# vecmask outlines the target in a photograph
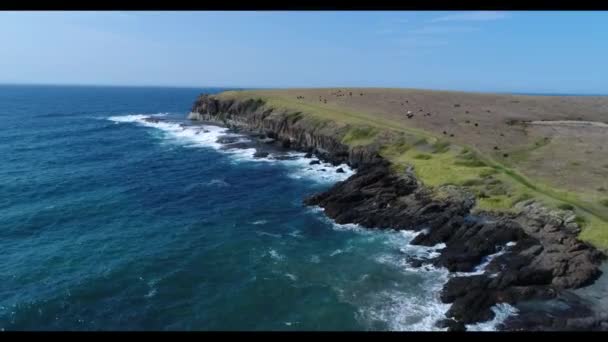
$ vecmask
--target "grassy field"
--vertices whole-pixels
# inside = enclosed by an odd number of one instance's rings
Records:
[[[608,118],[608,97],[554,97],[483,94],[404,89],[300,89],[224,92],[218,97],[236,99],[263,98],[268,106],[288,112],[300,112],[306,117],[341,128],[343,142],[350,146],[381,144],[381,154],[391,161],[398,170],[412,164],[421,181],[432,187],[448,184],[464,186],[477,195],[479,210],[512,211],[515,203],[533,197],[550,207],[574,210],[583,228],[580,238],[604,250],[608,249],[608,153],[604,146],[608,140],[608,129],[599,125],[562,125],[559,120],[606,122]],[[532,121],[543,121],[542,125],[531,124]]]

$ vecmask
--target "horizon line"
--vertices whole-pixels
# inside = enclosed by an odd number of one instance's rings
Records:
[[[255,86],[213,86],[191,85],[137,85],[115,84],[68,83],[36,83],[0,82],[0,86],[37,86],[60,87],[105,87],[109,88],[113,87],[118,88],[159,88],[182,89],[195,89],[199,88],[216,89],[243,90],[259,90],[266,89],[270,90],[291,89],[333,89],[337,88],[364,89],[403,89],[452,92],[478,93],[489,94],[529,95],[550,96],[608,96],[608,93],[591,93],[569,92],[533,91],[492,91],[452,89],[403,87],[379,86],[338,86],[306,87],[299,86],[281,87]]]

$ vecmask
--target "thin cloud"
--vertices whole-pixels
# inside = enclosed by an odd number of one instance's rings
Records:
[[[426,26],[421,28],[410,30],[409,33],[418,35],[421,34],[443,34],[460,33],[464,33],[473,32],[478,30],[478,28],[465,26]]]
[[[466,12],[451,14],[444,16],[435,18],[429,21],[434,22],[457,21],[493,21],[503,19],[508,17],[508,13],[500,11],[475,11],[473,12]]]

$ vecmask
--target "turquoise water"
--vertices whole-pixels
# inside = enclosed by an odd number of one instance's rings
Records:
[[[429,330],[450,306],[439,303],[438,291],[447,278],[445,270],[409,268],[406,256],[435,254],[435,249],[407,245],[412,234],[389,231],[368,231],[352,225],[335,225],[319,209],[303,207],[302,198],[326,188],[353,173],[339,174],[329,166],[310,167],[300,154],[288,153],[289,160],[251,158],[252,149],[227,149],[214,141],[220,136],[230,133],[219,127],[181,126],[197,94],[221,90],[208,89],[13,86],[0,86],[0,229],[0,328],[6,330]],[[167,121],[153,125],[141,119],[154,115]]]

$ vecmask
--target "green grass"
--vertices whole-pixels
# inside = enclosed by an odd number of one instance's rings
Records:
[[[357,126],[349,129],[345,135],[342,139],[342,142],[350,146],[357,146],[366,145],[372,143],[378,133],[377,129],[367,126]]]
[[[530,146],[516,151],[509,151],[509,158],[502,158],[502,152],[498,161],[491,155],[485,155],[471,146],[459,146],[453,145],[426,131],[407,127],[407,122],[393,121],[374,113],[364,113],[344,109],[331,104],[306,103],[290,97],[274,94],[270,91],[234,91],[221,93],[218,97],[238,99],[250,98],[261,99],[266,102],[266,107],[274,109],[273,113],[296,113],[315,123],[316,127],[343,128],[342,142],[350,146],[366,145],[376,141],[380,133],[390,132],[393,138],[381,148],[381,154],[391,162],[396,169],[403,169],[408,165],[413,165],[416,173],[422,182],[431,187],[452,184],[466,187],[478,196],[477,210],[511,211],[516,203],[533,198],[552,208],[573,208],[583,228],[580,238],[591,243],[600,248],[608,250],[608,213],[606,200],[590,200],[590,195],[557,189],[537,180],[532,181],[515,169],[518,163],[527,159],[532,152],[552,142],[547,138],[540,139]],[[497,179],[500,183],[491,183]],[[491,181],[478,181],[482,179]]]
[[[564,210],[573,210],[576,208],[570,204],[566,203],[559,203],[561,204],[557,205],[557,208]]]
[[[599,201],[601,205],[606,206],[604,207],[608,207],[608,199],[603,199]]]
[[[432,159],[432,156],[427,154],[425,154],[419,153],[421,154],[417,154],[413,157],[416,159],[423,160],[427,160]]]
[[[448,151],[450,149],[451,143],[447,141],[443,141],[441,140],[436,142],[432,145],[433,151],[432,153],[444,153]]]

